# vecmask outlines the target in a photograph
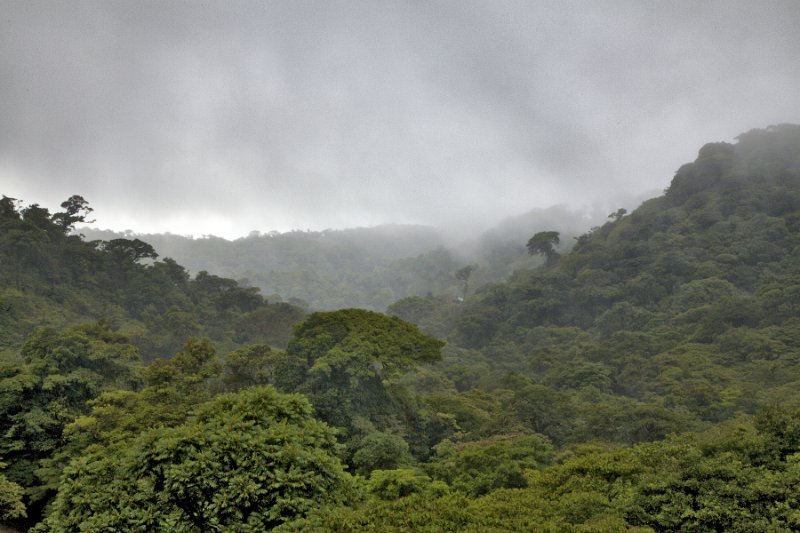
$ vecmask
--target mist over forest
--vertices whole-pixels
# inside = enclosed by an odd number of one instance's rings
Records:
[[[324,532],[399,531],[630,533],[683,531],[786,532],[800,530],[800,49],[800,3],[790,0],[487,2],[128,1],[0,0],[0,532]]]
[[[351,307],[320,312],[299,297],[263,297],[258,287],[203,270],[193,273],[136,235],[98,233],[90,239],[78,233],[95,210],[81,195],[72,195],[54,211],[5,196],[0,201],[0,421],[4,430],[0,443],[0,520],[9,527],[33,531],[186,530],[360,531],[366,528],[403,531],[482,530],[646,531],[796,529],[800,409],[800,307],[800,125],[783,124],[740,134],[736,143],[709,143],[677,171],[665,191],[631,211],[620,208],[564,246],[560,230],[532,228],[521,258],[502,246],[527,222],[587,222],[562,208],[530,212],[481,235],[468,253],[482,262],[467,264],[430,227],[400,226],[251,236],[235,241],[151,235],[212,263],[230,255],[252,267],[277,255],[290,268],[317,263],[345,271],[357,298],[396,297],[383,313]],[[390,281],[404,274],[408,295],[395,294]],[[479,283],[474,275],[493,266],[498,277]],[[367,282],[384,283],[385,293],[371,293]],[[280,278],[276,270],[263,271],[263,279]],[[297,288],[315,271],[304,270]]]
[[[264,234],[254,231],[246,237],[231,241],[211,235],[195,238],[169,234],[138,234],[97,229],[87,226],[75,229],[87,240],[135,237],[150,243],[160,255],[173,258],[192,272],[210,271],[235,279],[242,285],[258,287],[270,301],[292,301],[310,309],[322,311],[354,306],[382,312],[392,303],[404,297],[431,294],[445,294],[455,298],[464,297],[464,282],[456,277],[457,270],[468,266],[473,267],[469,280],[473,290],[487,283],[504,280],[515,270],[534,267],[541,263],[541,258],[529,254],[525,244],[532,234],[548,229],[559,231],[563,238],[558,249],[567,251],[578,236],[608,220],[607,209],[579,212],[562,205],[543,209],[536,209],[505,219],[492,228],[473,234],[447,232],[430,226],[390,225],[342,230],[275,232]],[[642,201],[627,200],[634,207]]]
[[[617,209],[615,197],[652,195],[703,143],[727,141],[752,128],[797,121],[799,9],[795,0],[773,0],[768,7],[745,0],[681,0],[669,3],[616,0],[608,5],[578,0],[559,2],[428,2],[330,3],[239,0],[201,4],[31,0],[4,0],[0,32],[0,117],[0,171],[5,195],[53,207],[77,192],[96,205],[96,227],[143,234],[214,235],[236,240],[254,230],[264,233],[412,224],[480,233],[510,216],[560,204],[580,213],[598,205]]]

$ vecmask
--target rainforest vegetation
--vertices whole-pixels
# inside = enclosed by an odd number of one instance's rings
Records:
[[[91,241],[74,230],[91,220],[92,207],[78,194],[55,211],[2,196],[0,216],[0,523],[18,530],[49,531],[639,531],[797,531],[800,524],[800,125],[780,125],[741,134],[735,142],[703,145],[695,161],[680,167],[664,192],[630,211],[617,209],[602,224],[574,237],[554,225],[531,228],[510,248],[485,246],[472,263],[439,247],[436,236],[419,227],[407,234],[419,249],[412,261],[394,256],[363,290],[372,309],[337,308],[331,292],[309,307],[309,293],[264,298],[256,285],[203,270],[193,273],[135,234]],[[362,242],[352,232],[353,247],[390,258],[400,243]],[[243,257],[251,279],[269,280],[275,269],[254,270],[260,259]],[[314,234],[308,249],[293,241],[292,250],[318,250],[323,236]],[[408,284],[381,287],[386,272]],[[275,246],[270,261],[288,261]],[[256,234],[250,240],[289,241]],[[359,272],[348,283],[367,278]]]
[[[284,301],[315,310],[333,310],[352,307],[381,311],[397,300],[410,296],[432,294],[454,298],[463,297],[465,283],[455,275],[461,269],[469,269],[468,289],[507,278],[514,270],[539,266],[543,259],[527,252],[525,244],[532,234],[544,227],[556,230],[565,238],[560,249],[568,248],[573,238],[606,218],[605,212],[595,209],[574,211],[562,205],[535,210],[504,220],[487,231],[452,233],[426,226],[392,225],[339,230],[275,232],[263,234],[255,231],[246,237],[231,241],[210,235],[195,238],[171,234],[135,234],[131,232],[115,232],[82,225],[79,231],[91,239],[105,240],[137,238],[151,244],[159,254],[173,258],[191,272],[207,271],[237,280],[242,286],[255,287],[271,302]]]

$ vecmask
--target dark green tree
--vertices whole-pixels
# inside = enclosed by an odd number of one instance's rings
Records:
[[[101,249],[112,257],[117,262],[121,264],[132,263],[137,263],[144,259],[156,259],[158,255],[153,247],[149,244],[137,239],[114,239],[101,244]]]
[[[527,248],[530,255],[538,254],[545,257],[547,267],[555,264],[560,254],[555,250],[555,246],[560,243],[559,232],[553,231],[539,232],[532,236],[527,243]]]
[[[87,221],[86,218],[93,210],[82,196],[78,195],[73,195],[61,204],[61,208],[65,211],[52,214],[52,221],[61,228],[64,233],[67,233],[74,228],[75,223],[90,223],[94,221]]]

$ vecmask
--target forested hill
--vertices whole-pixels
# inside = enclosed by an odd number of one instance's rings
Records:
[[[793,531],[800,528],[799,473],[796,462],[800,448],[800,148],[800,126],[787,124],[740,134],[735,144],[715,143],[702,146],[695,161],[680,167],[663,196],[648,201],[630,214],[620,211],[609,222],[579,237],[573,249],[559,258],[551,250],[547,267],[517,272],[508,282],[484,286],[460,306],[434,297],[404,299],[392,305],[389,311],[450,341],[439,369],[447,379],[434,387],[434,376],[427,371],[419,385],[434,411],[452,414],[459,433],[450,435],[426,470],[430,476],[485,496],[472,499],[451,496],[413,498],[328,514],[316,522],[336,530],[356,522],[361,527],[419,529],[605,531]],[[515,436],[532,432],[543,434],[562,451],[555,464],[516,483],[509,474],[502,482],[477,466],[444,468],[514,452],[535,461],[535,451],[522,452],[523,441]],[[480,481],[515,488],[493,492]],[[495,471],[504,463],[494,459]]]
[[[678,328],[689,338],[703,342],[712,341],[730,327],[752,327],[791,318],[796,310],[793,304],[800,258],[800,127],[787,125],[742,134],[735,145],[720,143],[704,145],[695,161],[680,168],[663,196],[649,200],[629,215],[620,214],[613,220],[580,237],[570,253],[562,257],[552,268],[520,272],[507,283],[486,287],[469,304],[458,327],[463,343],[476,348],[513,335],[521,328],[528,329],[544,326],[577,327],[608,338],[628,329]],[[481,327],[479,319],[471,325],[468,316],[498,316]]]
[[[700,150],[697,160],[680,168],[664,194],[580,237],[572,250],[550,267],[518,272],[509,282],[485,286],[458,308],[434,298],[411,298],[394,303],[390,311],[483,356],[487,365],[498,371],[514,370],[555,389],[592,387],[601,392],[644,400],[657,398],[702,420],[719,420],[736,412],[792,397],[800,375],[797,358],[800,338],[800,126],[784,125],[742,134],[736,144],[708,144]]]
[[[459,307],[435,298],[409,298],[395,303],[389,311],[467,349],[453,359],[456,382],[503,389],[502,377],[511,371],[558,397],[536,417],[536,429],[559,441],[587,437],[621,439],[660,438],[674,430],[721,421],[739,412],[752,412],[774,402],[796,401],[800,376],[800,126],[784,125],[742,134],[735,145],[721,143],[704,145],[695,161],[680,168],[664,194],[580,237],[572,250],[548,267],[516,273],[507,283],[485,286]],[[632,400],[649,406],[623,425],[615,421],[626,409],[614,408],[615,414],[609,421],[594,418],[603,397],[614,403]],[[455,361],[466,356],[473,358],[467,367]],[[487,371],[497,376],[490,386]]]
[[[193,272],[207,271],[239,280],[242,284],[256,286],[271,301],[288,301],[307,304],[311,309],[322,310],[357,307],[381,311],[398,299],[430,293],[454,298],[464,295],[464,281],[455,274],[463,267],[472,266],[468,287],[475,288],[486,283],[503,280],[515,270],[536,267],[542,260],[528,254],[524,244],[531,235],[546,228],[558,230],[564,236],[563,247],[568,249],[572,239],[606,217],[597,209],[590,211],[573,211],[561,205],[544,209],[538,208],[506,220],[483,233],[453,236],[426,226],[392,225],[338,230],[277,232],[266,233],[252,232],[249,236],[231,241],[213,236],[195,238],[170,234],[142,234],[122,233],[85,227],[78,229],[89,239],[137,238],[151,244],[159,254],[173,258]]]
[[[800,126],[782,125],[742,134],[735,144],[717,143],[702,147],[696,160],[680,168],[664,193],[629,213],[620,208],[607,223],[578,237],[571,251],[557,248],[558,230],[544,227],[529,238],[526,252],[541,256],[537,268],[516,271],[507,281],[482,286],[461,303],[442,293],[404,298],[390,305],[390,316],[356,308],[302,315],[282,350],[263,343],[276,323],[284,332],[296,307],[274,307],[231,280],[203,273],[192,278],[173,261],[158,261],[148,244],[133,239],[86,243],[68,232],[88,212],[82,198],[72,197],[58,214],[2,199],[2,324],[6,345],[0,361],[0,522],[42,531],[542,531],[589,532],[712,531],[800,531],[800,201]],[[150,345],[140,339],[178,343],[173,356],[142,363],[137,354]],[[104,320],[57,329],[31,327],[93,317]]]
[[[39,326],[65,327],[84,321],[102,321],[108,326],[130,336],[146,359],[174,354],[190,335],[207,336],[229,349],[249,342],[267,342],[285,347],[293,324],[303,318],[304,310],[286,303],[271,305],[262,298],[256,288],[239,286],[236,281],[202,271],[191,277],[185,268],[169,257],[161,259],[150,244],[136,238],[118,238],[86,242],[73,232],[75,225],[87,222],[93,210],[82,196],[75,195],[61,205],[63,211],[52,213],[37,204],[25,206],[15,199],[3,196],[0,202],[0,350],[12,350],[21,346],[26,336]]]
[[[460,266],[454,256],[442,248],[443,240],[433,228],[422,226],[385,225],[377,227],[343,230],[275,232],[264,234],[253,232],[247,237],[232,241],[212,236],[194,238],[168,234],[135,235],[152,245],[160,253],[174,258],[195,272],[204,270],[233,278],[259,288],[269,300],[303,302],[315,309],[334,309],[346,307],[362,307],[382,309],[400,297],[410,294],[445,291],[453,281],[452,272]],[[125,235],[87,228],[80,231],[90,238],[116,238]],[[419,257],[416,270],[409,263]]]

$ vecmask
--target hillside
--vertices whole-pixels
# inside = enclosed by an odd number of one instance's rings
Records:
[[[447,293],[409,296],[391,304],[389,316],[357,308],[297,315],[297,307],[265,303],[254,290],[202,271],[192,279],[174,260],[159,261],[152,247],[136,239],[86,243],[68,233],[88,207],[75,196],[54,214],[4,198],[1,229],[5,350],[0,356],[0,462],[0,522],[42,531],[171,530],[388,531],[794,531],[800,528],[800,303],[800,125],[782,125],[740,134],[735,144],[715,143],[702,146],[696,160],[681,167],[664,193],[628,213],[620,209],[605,224],[577,237],[571,251],[531,245],[528,251],[548,256],[536,268],[516,270],[506,281],[485,284],[460,303]],[[139,356],[156,346],[164,356],[145,364]],[[552,245],[554,233],[537,228]]]
[[[514,270],[536,267],[541,259],[529,255],[523,245],[530,235],[545,228],[555,228],[564,235],[563,249],[568,249],[573,238],[606,217],[597,212],[587,213],[569,210],[562,205],[535,210],[507,219],[479,235],[444,235],[430,226],[390,225],[339,230],[257,233],[232,241],[212,236],[197,238],[167,234],[145,234],[121,233],[85,227],[78,229],[88,239],[138,238],[152,245],[159,254],[173,258],[192,272],[208,271],[238,280],[243,284],[258,287],[270,301],[289,301],[321,310],[355,307],[381,311],[398,299],[429,294],[445,295],[455,298],[463,295],[463,281],[457,278],[456,271],[468,265],[474,265],[469,287],[473,289],[484,284],[505,280]]]
[[[302,310],[289,304],[269,305],[259,294],[257,288],[239,286],[235,281],[202,271],[192,277],[185,268],[169,257],[162,260],[151,245],[139,239],[117,238],[87,242],[73,232],[75,225],[85,223],[93,210],[83,198],[76,195],[61,204],[64,211],[52,213],[36,204],[24,206],[14,199],[4,196],[0,202],[0,349],[12,350],[21,346],[26,336],[37,327],[46,326],[61,328],[85,321],[101,321],[131,337],[145,358],[172,355],[190,335],[204,335],[231,349],[248,342],[269,342],[279,346],[286,346],[292,324],[300,320],[304,314]]]
[[[553,403],[549,420],[536,420],[537,430],[557,440],[658,438],[683,427],[724,420],[739,412],[751,412],[775,402],[795,401],[800,371],[797,356],[800,345],[800,308],[797,303],[800,262],[800,126],[784,125],[742,134],[735,145],[720,143],[703,146],[696,161],[680,168],[665,194],[579,238],[573,250],[552,267],[518,272],[506,283],[484,286],[460,307],[433,298],[401,300],[389,310],[449,340],[467,352],[453,351],[449,373],[456,384],[465,379],[489,389],[503,388],[508,371],[555,398],[569,390],[573,400]],[[608,420],[586,420],[581,409],[595,410],[603,397],[613,402],[638,402],[639,431]],[[470,366],[457,360],[470,354]],[[484,369],[473,375],[478,360]]]

